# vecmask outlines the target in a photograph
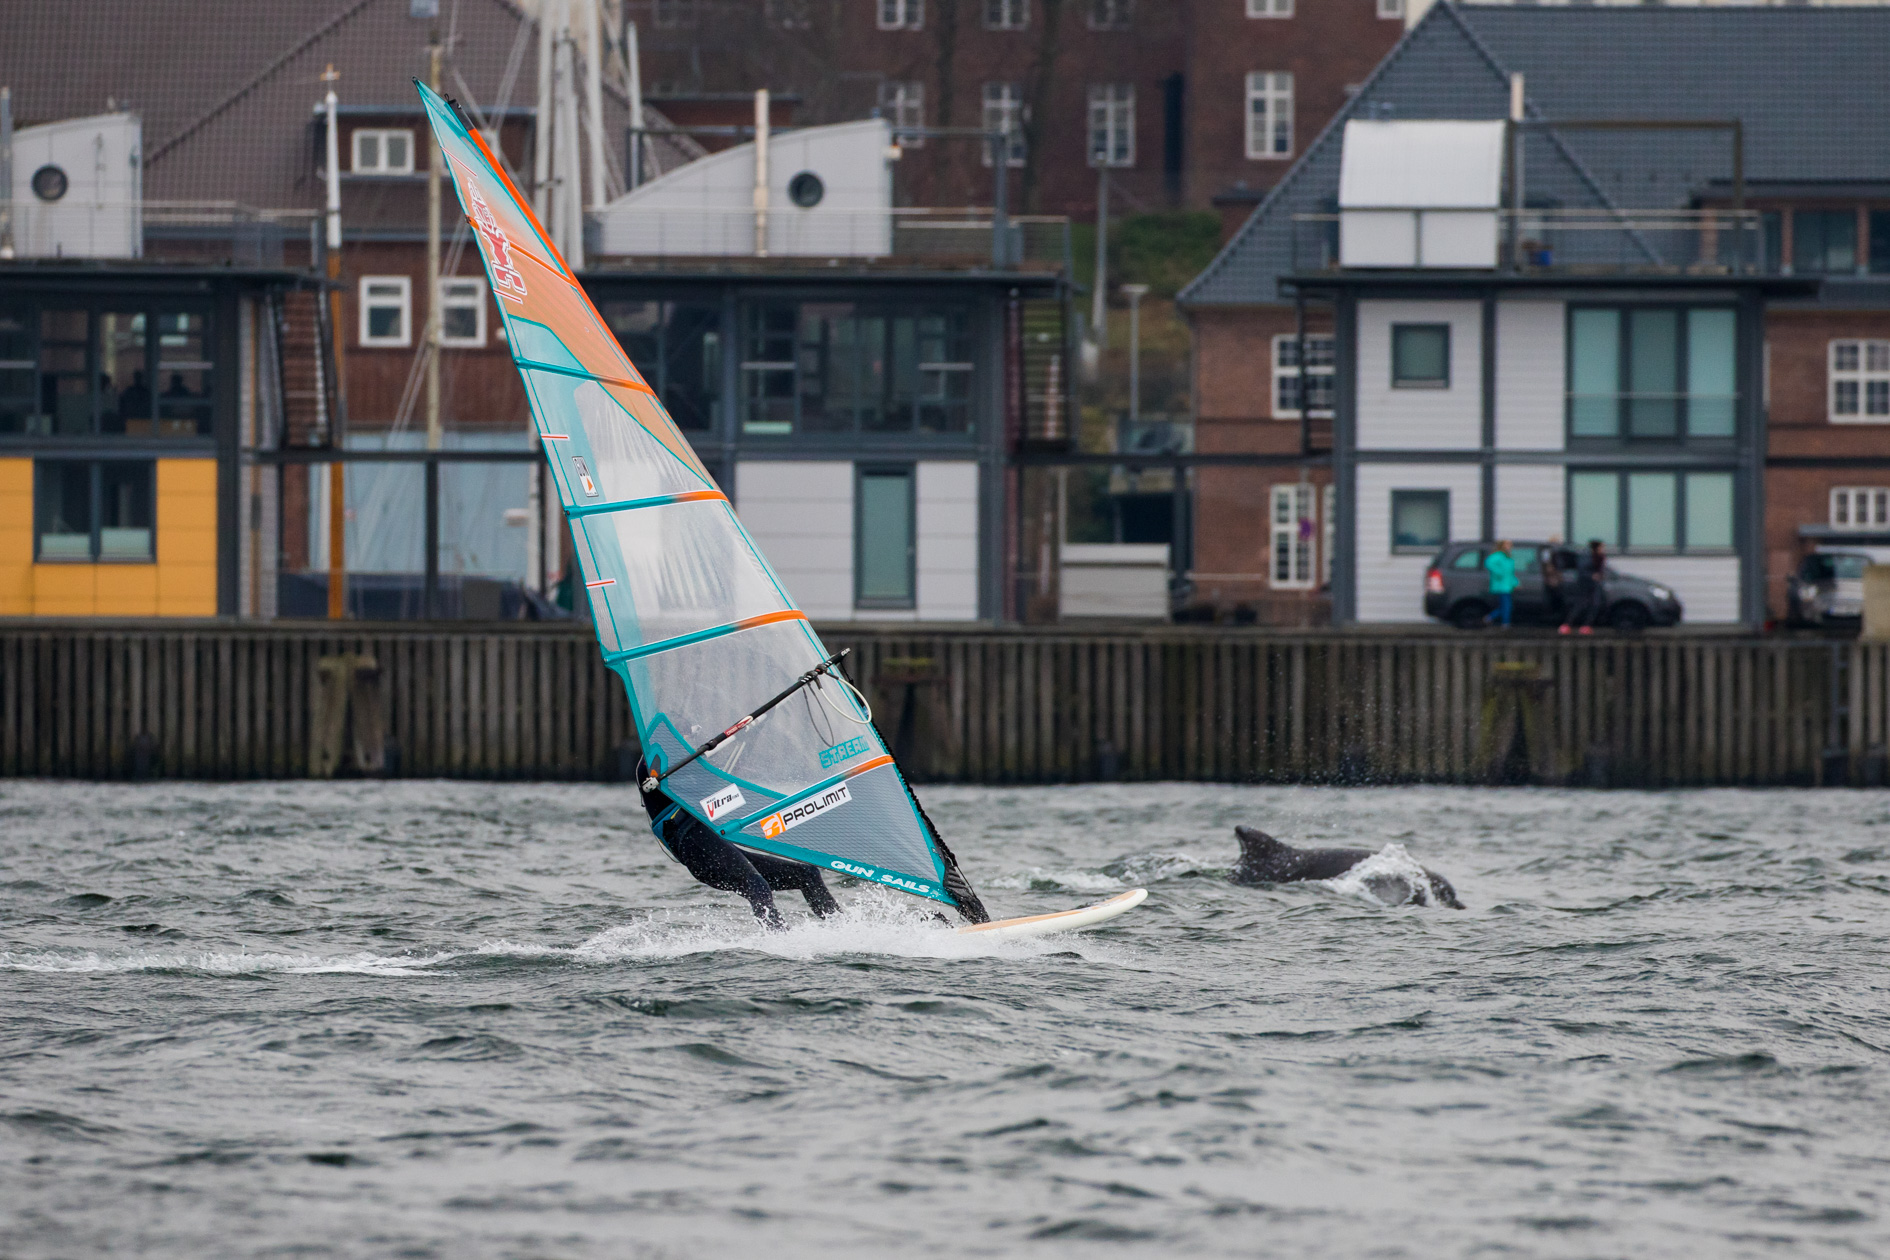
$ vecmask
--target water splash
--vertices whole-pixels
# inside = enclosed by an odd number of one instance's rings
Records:
[[[117,956],[90,951],[68,953],[55,951],[28,953],[0,952],[0,970],[51,973],[110,973],[173,972],[223,976],[265,974],[359,974],[381,976],[415,976],[433,974],[430,969],[459,955],[453,953],[380,955],[368,952],[340,955],[293,954],[203,950],[197,951],[136,952]]]
[[[1321,882],[1340,893],[1361,898],[1375,904],[1393,906],[1416,903],[1418,895],[1427,900],[1431,897],[1429,878],[1423,867],[1409,854],[1402,844],[1392,842],[1335,878]]]

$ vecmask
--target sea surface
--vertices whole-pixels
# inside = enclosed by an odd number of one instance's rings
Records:
[[[786,900],[792,930],[764,934],[735,897],[698,887],[656,847],[630,787],[436,783],[124,785],[0,782],[0,1257],[859,1257],[928,1256],[1817,1257],[1890,1255],[1890,801],[1883,792],[1598,792],[1158,786],[924,790],[929,809],[996,914],[1042,913],[1145,884],[1147,905],[1093,934],[1008,944],[953,936],[910,899],[869,887],[839,888],[847,915],[820,923]],[[1468,910],[1382,905],[1364,881],[1241,889],[1225,882],[1240,822],[1295,842],[1360,844],[1447,874]]]

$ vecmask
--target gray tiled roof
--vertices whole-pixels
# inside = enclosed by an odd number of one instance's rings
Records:
[[[1460,5],[1441,0],[1390,54],[1210,265],[1181,294],[1194,305],[1278,302],[1277,277],[1293,270],[1293,215],[1331,211],[1337,187],[1343,123],[1351,118],[1502,118],[1508,114],[1508,74],[1522,72],[1532,118],[1741,119],[1749,183],[1890,181],[1890,77],[1884,70],[1890,45],[1890,7],[1564,7]],[[1567,132],[1529,137],[1524,160],[1528,198],[1566,207],[1681,208],[1705,185],[1731,179],[1731,146],[1724,132]]]
[[[0,83],[11,87],[19,126],[105,112],[111,103],[141,115],[146,163],[144,195],[151,200],[229,200],[264,209],[314,207],[320,200],[310,112],[326,91],[319,77],[330,62],[342,73],[337,91],[344,107],[418,108],[411,78],[426,76],[428,34],[436,27],[451,43],[446,92],[489,110],[498,105],[509,64],[515,66],[508,102],[512,109],[536,104],[536,28],[509,0],[441,0],[437,20],[410,17],[410,0],[7,0],[0,49]],[[615,98],[607,98],[608,125],[616,135],[624,114]]]

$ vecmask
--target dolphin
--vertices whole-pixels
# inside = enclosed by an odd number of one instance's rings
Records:
[[[1374,854],[1372,850],[1360,848],[1295,848],[1253,828],[1238,825],[1235,829],[1242,853],[1229,875],[1231,883],[1252,885],[1336,878]],[[1448,880],[1425,868],[1429,890],[1391,874],[1367,880],[1373,895],[1393,904],[1408,902],[1418,905],[1434,903],[1456,909],[1464,908]]]

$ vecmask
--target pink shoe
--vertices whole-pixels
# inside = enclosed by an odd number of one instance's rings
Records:
[[[1567,635],[1571,633],[1571,627],[1567,625],[1563,625],[1558,628],[1558,633],[1562,635]]]
[[[1578,633],[1584,635],[1592,635],[1594,629],[1590,626],[1584,625],[1578,628]]]

